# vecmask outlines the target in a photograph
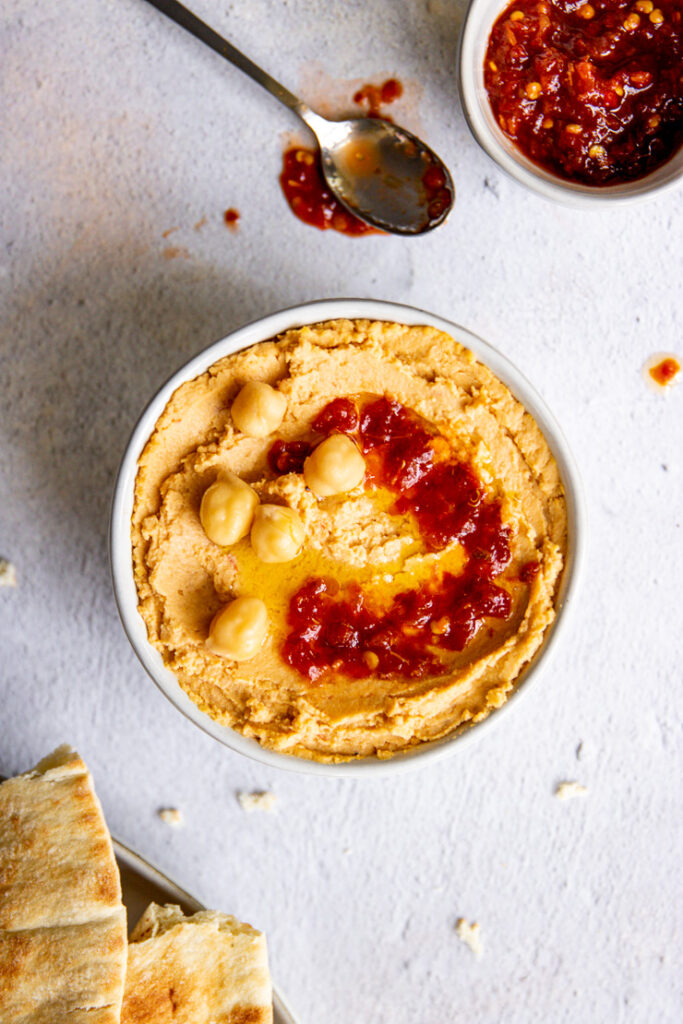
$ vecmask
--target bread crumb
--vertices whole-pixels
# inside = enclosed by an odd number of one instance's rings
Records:
[[[274,793],[266,791],[256,791],[251,793],[243,792],[237,792],[237,798],[244,811],[248,813],[255,811],[274,812],[277,798]]]
[[[483,948],[480,931],[480,926],[477,922],[469,923],[465,918],[459,918],[456,923],[456,934],[461,941],[466,944],[475,956],[479,958],[482,956]]]
[[[10,562],[4,558],[0,558],[0,587],[16,587],[17,583],[17,579],[15,566]]]
[[[585,796],[588,791],[586,787],[576,781],[563,781],[558,784],[555,789],[554,794],[559,800],[565,800]]]
[[[163,808],[158,811],[159,818],[166,824],[173,827],[180,827],[183,823],[183,814],[178,808]]]

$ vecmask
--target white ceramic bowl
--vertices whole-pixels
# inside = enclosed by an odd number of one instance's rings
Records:
[[[518,181],[548,199],[575,206],[592,207],[601,204],[634,202],[653,197],[679,183],[683,177],[683,147],[662,166],[643,178],[623,184],[599,187],[575,183],[559,177],[545,170],[526,157],[500,128],[491,109],[484,83],[484,61],[491,29],[499,14],[508,6],[509,0],[470,0],[461,32],[458,65],[458,77],[461,98],[466,119],[475,138],[488,155],[506,172]]]
[[[336,776],[362,776],[394,773],[429,763],[464,748],[507,714],[546,666],[566,624],[571,607],[575,604],[584,551],[585,512],[577,470],[558,424],[537,393],[517,369],[496,349],[456,324],[411,307],[381,301],[344,299],[319,301],[281,311],[240,328],[195,356],[161,387],[138,421],[126,450],[116,483],[110,526],[110,558],[116,600],[125,631],[142,665],[169,700],[198,726],[230,748],[273,767],[319,775]],[[482,360],[508,387],[534,417],[549,444],[559,468],[567,497],[569,534],[568,556],[558,599],[556,619],[537,656],[526,669],[505,704],[476,725],[386,761],[373,757],[340,764],[324,764],[269,750],[210,718],[191,701],[171,672],[164,666],[160,653],[148,642],[146,628],[137,610],[138,600],[133,574],[130,526],[138,459],[172,393],[183,383],[193,379],[221,358],[292,328],[335,318],[383,320],[413,325],[427,324],[450,334]]]

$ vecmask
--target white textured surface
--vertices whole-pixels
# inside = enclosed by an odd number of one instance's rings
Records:
[[[289,216],[277,187],[282,132],[294,127],[288,113],[139,0],[4,0],[1,28],[2,291],[0,462],[0,554],[17,565],[18,587],[0,590],[0,772],[21,771],[63,739],[75,743],[92,766],[111,829],[208,903],[242,916],[268,932],[275,977],[306,1024],[673,1022],[683,1017],[681,886],[681,604],[683,387],[663,397],[646,389],[639,368],[652,351],[681,348],[681,191],[636,209],[589,214],[555,208],[504,179],[469,138],[458,108],[453,71],[461,6],[454,0],[196,2],[194,7],[292,86],[317,80],[307,63],[313,55],[332,80],[396,74],[409,83],[408,126],[417,126],[450,164],[459,189],[456,208],[445,227],[423,240],[345,238],[307,228]],[[511,718],[467,755],[392,781],[329,781],[273,772],[231,754],[180,717],[144,676],[120,629],[109,582],[106,549],[107,512],[116,468],[134,420],[158,384],[193,353],[247,319],[302,300],[347,294],[411,302],[462,323],[501,347],[530,377],[562,422],[583,473],[592,525],[583,604],[550,672]],[[278,796],[275,814],[244,814],[235,792],[267,789]],[[480,922],[486,951],[477,961],[454,933],[458,917]],[[552,796],[556,783],[568,777],[589,786],[587,798],[563,803]],[[173,831],[156,816],[163,805],[181,808],[186,827]],[[239,232],[228,232],[220,215],[230,205],[243,213]],[[164,259],[170,245],[187,249],[187,258]]]

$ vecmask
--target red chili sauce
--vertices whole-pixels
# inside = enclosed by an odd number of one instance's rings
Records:
[[[681,369],[680,365],[676,359],[672,357],[666,357],[654,366],[649,369],[650,377],[659,385],[663,387],[671,383]]]
[[[453,541],[459,541],[468,557],[462,574],[436,573],[430,583],[395,594],[388,608],[379,613],[357,583],[341,587],[335,579],[311,577],[290,600],[288,622],[290,629],[282,650],[286,661],[314,683],[331,669],[355,677],[399,675],[418,678],[446,670],[438,652],[459,652],[473,639],[487,618],[507,619],[512,611],[510,592],[495,583],[510,561],[509,528],[502,523],[499,502],[488,497],[471,467],[455,458],[442,437],[402,404],[385,397],[370,400],[361,406],[343,397],[328,404],[313,422],[313,430],[324,435],[336,431],[352,435],[367,459],[366,487],[386,487],[394,496],[393,513],[412,515],[428,550],[440,551]],[[294,451],[296,466],[301,450],[293,451],[293,443],[275,442],[269,453],[270,466],[277,473],[286,453]]]
[[[353,102],[360,106],[366,106],[367,117],[388,117],[380,108],[384,105],[388,105],[400,98],[403,93],[403,87],[400,81],[392,78],[387,80],[380,86],[369,83],[362,86],[353,96]]]
[[[490,34],[484,67],[485,84],[494,115],[503,130],[527,157],[558,176],[593,186],[617,184],[642,177],[669,159],[683,143],[683,49],[681,38],[683,14],[680,0],[539,0],[521,0],[508,6],[496,21]]]
[[[240,214],[238,210],[234,208],[230,208],[224,211],[224,223],[230,228],[234,230],[238,227],[238,223],[240,218]]]
[[[319,150],[312,150],[296,146],[285,151],[283,158],[283,168],[280,178],[281,186],[292,212],[301,220],[322,230],[330,228],[345,234],[355,236],[381,233],[346,210],[334,197],[328,188],[323,176]]]

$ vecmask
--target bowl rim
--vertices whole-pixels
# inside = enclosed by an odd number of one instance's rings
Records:
[[[109,525],[109,559],[115,599],[122,625],[130,643],[147,674],[172,704],[196,725],[234,751],[271,767],[300,773],[336,777],[386,776],[434,763],[481,738],[517,705],[520,698],[548,665],[571,618],[584,567],[586,543],[586,507],[578,469],[559,424],[532,385],[504,354],[475,334],[453,322],[412,306],[375,299],[321,299],[291,306],[245,324],[193,356],[165,381],[146,405],[130,434],[115,482]],[[138,598],[134,580],[130,526],[138,459],[172,393],[183,383],[195,378],[219,359],[294,328],[334,319],[364,319],[434,327],[454,337],[496,374],[535,419],[556,459],[564,487],[568,514],[568,551],[556,605],[556,617],[535,658],[526,666],[504,704],[478,723],[384,760],[375,756],[336,763],[321,762],[271,750],[217,722],[193,703],[147,638],[146,627],[138,611]]]
[[[457,77],[462,109],[470,131],[481,148],[507,175],[547,199],[569,206],[587,209],[616,204],[622,206],[650,200],[679,185],[683,179],[683,148],[679,148],[666,162],[644,177],[611,186],[591,186],[563,179],[535,164],[521,153],[514,145],[483,112],[482,86],[478,82],[479,67],[476,58],[477,47],[485,31],[487,39],[495,18],[507,5],[510,0],[469,0],[461,27],[457,58]],[[665,170],[678,157],[681,165],[670,170],[668,178]],[[494,18],[490,19],[489,11],[495,4],[499,9]],[[652,182],[652,177],[664,174],[664,180]]]

